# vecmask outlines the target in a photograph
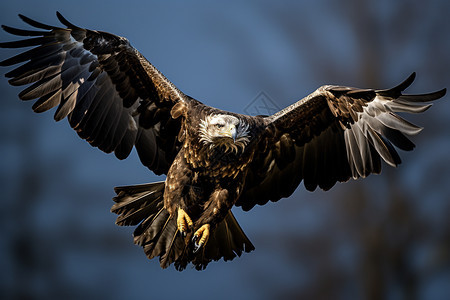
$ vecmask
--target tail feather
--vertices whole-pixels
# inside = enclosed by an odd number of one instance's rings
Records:
[[[236,256],[240,257],[243,252],[252,252],[255,248],[243,231],[239,225],[231,211],[229,211],[223,221],[219,223],[212,233],[205,247],[201,248],[199,252],[194,254],[189,247],[177,261],[175,261],[175,268],[180,271],[186,268],[188,263],[192,263],[197,270],[203,270],[212,260],[217,261],[222,258],[226,261],[233,260]]]
[[[149,225],[144,233],[140,234],[135,232],[135,241],[137,237],[141,241],[140,245],[144,248],[145,253],[149,259],[159,256],[160,258],[160,264],[162,268],[166,268],[170,263],[169,257],[175,257],[175,259],[181,254],[183,247],[180,249],[179,245],[182,240],[177,234],[177,229],[176,222],[165,209],[162,209],[157,218]],[[147,237],[144,239],[139,237],[145,236]],[[176,239],[178,243],[173,244]]]
[[[137,226],[133,234],[134,238],[134,243],[143,247],[146,251],[146,253],[149,251],[148,248],[156,243],[159,236],[165,228],[166,224],[169,219],[170,215],[167,210],[164,209],[162,204],[161,207],[155,212],[151,214],[142,222]]]
[[[254,247],[243,231],[230,211],[222,222],[214,229],[206,246],[197,253],[193,253],[193,246],[191,240],[192,232],[185,238],[178,234],[176,219],[176,213],[172,217],[164,207],[163,195],[164,187],[164,181],[146,184],[131,186],[115,187],[117,195],[113,200],[117,203],[112,206],[111,211],[119,215],[116,221],[119,226],[132,225],[138,225],[133,234],[135,243],[143,247],[146,254],[149,259],[159,256],[161,268],[166,268],[174,262],[176,269],[180,271],[186,268],[189,263],[193,264],[196,269],[203,270],[212,260],[216,261],[222,258],[226,261],[231,260],[245,252],[253,251]]]
[[[254,247],[245,234],[239,225],[234,216],[230,211],[225,218],[217,227],[214,232],[212,236],[212,242],[209,247],[206,247],[206,253],[208,257],[216,257],[220,258],[220,256],[224,258],[225,261],[231,260],[237,256],[241,256],[242,252],[249,252],[255,249]],[[219,257],[218,257],[217,252],[213,255],[214,251],[219,249]]]
[[[166,234],[159,239],[155,247],[156,253],[160,253],[160,264],[162,268],[167,268],[170,264],[178,259],[183,253],[186,247],[184,239],[178,234],[178,230],[177,225],[174,218],[172,218],[166,227]]]
[[[145,218],[146,218],[152,214],[152,212],[158,211],[156,208],[160,201],[158,200],[162,197],[164,189],[164,182],[152,183],[132,186],[116,187],[115,191],[118,195],[112,199],[117,203],[112,206],[111,212],[118,214],[119,216],[116,221],[117,225],[122,226],[137,225]]]

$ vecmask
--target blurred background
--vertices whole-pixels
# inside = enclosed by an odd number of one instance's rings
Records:
[[[381,299],[450,299],[450,100],[448,95],[424,114],[406,116],[413,122],[426,128],[413,139],[417,147],[412,153],[400,152],[404,164],[396,169],[384,165],[383,175],[337,185],[329,192],[306,192],[302,183],[291,197],[245,213],[235,207],[234,214],[256,247],[255,251],[231,262],[213,262],[202,273],[190,268],[180,274],[172,268],[161,270],[157,260],[148,261],[141,248],[132,244],[132,229],[114,225],[116,216],[109,212],[114,194],[112,187],[161,180],[140,164],[135,152],[123,162],[81,141],[65,120],[55,124],[51,113],[33,114],[31,104],[19,101],[17,95],[22,89],[11,87],[3,77],[0,81],[0,152],[0,206],[0,295],[2,299],[100,298],[211,299],[251,298],[260,299]],[[408,92],[424,93],[450,86],[450,0],[414,1],[364,0],[325,1],[138,1],[32,1],[16,0],[0,2],[0,23],[27,29],[16,15],[20,13],[45,23],[58,24],[55,14],[57,10],[76,25],[123,35],[182,91],[212,106],[241,113],[252,110],[247,106],[263,91],[277,107],[284,108],[324,84],[337,84],[362,87],[389,88],[400,82],[415,70],[419,76]],[[1,49],[0,61],[18,52]],[[17,39],[1,31],[0,41]],[[1,77],[12,68],[2,68]]]

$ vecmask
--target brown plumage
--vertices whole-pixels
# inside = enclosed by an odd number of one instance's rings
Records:
[[[402,92],[414,81],[415,73],[395,88],[384,90],[361,89],[337,86],[323,86],[305,98],[271,116],[249,116],[227,112],[207,106],[181,92],[123,38],[112,34],[80,28],[70,23],[58,13],[58,18],[67,28],[49,26],[20,15],[21,20],[40,30],[25,30],[4,26],[4,30],[14,35],[31,37],[20,41],[0,43],[1,48],[35,47],[0,63],[3,67],[25,63],[6,74],[11,85],[30,85],[18,95],[23,100],[37,99],[33,106],[33,111],[42,112],[57,106],[54,117],[58,121],[67,117],[72,128],[92,145],[106,152],[114,152],[119,159],[126,158],[134,146],[142,163],[155,173],[167,175],[165,181],[133,186],[117,187],[112,212],[118,214],[117,225],[137,226],[134,232],[134,242],[142,247],[149,258],[159,257],[161,266],[165,268],[173,263],[178,270],[183,270],[190,262],[198,269],[204,269],[211,260],[228,260],[255,249],[229,210],[236,204],[245,210],[290,196],[303,179],[305,188],[313,192],[317,187],[328,191],[336,182],[343,182],[381,172],[381,161],[396,167],[401,161],[394,147],[411,151],[415,145],[405,136],[417,134],[421,129],[398,116],[396,112],[421,113],[432,104],[421,104],[444,97],[445,90],[421,95],[403,95]]]

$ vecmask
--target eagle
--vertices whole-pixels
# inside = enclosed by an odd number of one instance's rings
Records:
[[[37,99],[31,108],[38,113],[57,107],[53,117],[57,121],[67,118],[71,127],[91,145],[107,153],[113,152],[118,159],[126,159],[134,146],[142,164],[158,175],[165,174],[165,181],[137,185],[116,187],[112,212],[118,215],[116,223],[121,226],[136,226],[133,235],[135,244],[142,246],[149,259],[159,257],[160,267],[165,268],[173,264],[178,271],[190,265],[201,271],[213,260],[231,260],[255,248],[234,217],[231,208],[236,206],[248,211],[255,206],[289,197],[302,181],[307,191],[328,190],[337,183],[381,173],[382,161],[395,168],[401,161],[396,148],[410,152],[415,146],[406,136],[418,134],[423,129],[402,118],[397,113],[422,113],[431,106],[430,102],[445,96],[446,89],[419,95],[402,94],[404,90],[414,81],[415,72],[399,85],[389,89],[364,89],[326,84],[304,98],[270,116],[252,116],[230,112],[211,107],[185,94],[176,87],[124,38],[110,33],[81,28],[71,23],[57,11],[57,18],[66,28],[50,26],[20,15],[21,20],[35,28],[31,30],[2,26],[7,33],[27,38],[14,41],[0,43],[1,48],[32,48],[1,62],[1,66],[21,65],[5,74],[12,86],[28,85],[18,96],[23,100]]]

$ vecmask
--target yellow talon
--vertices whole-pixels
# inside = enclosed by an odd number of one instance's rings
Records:
[[[193,239],[195,243],[194,253],[198,251],[202,246],[206,244],[209,238],[210,234],[210,225],[208,224],[203,224],[195,233]]]
[[[179,208],[178,207],[177,225],[178,231],[184,236],[185,236],[187,231],[191,228],[193,227],[193,223],[190,217],[189,216],[183,209]]]

